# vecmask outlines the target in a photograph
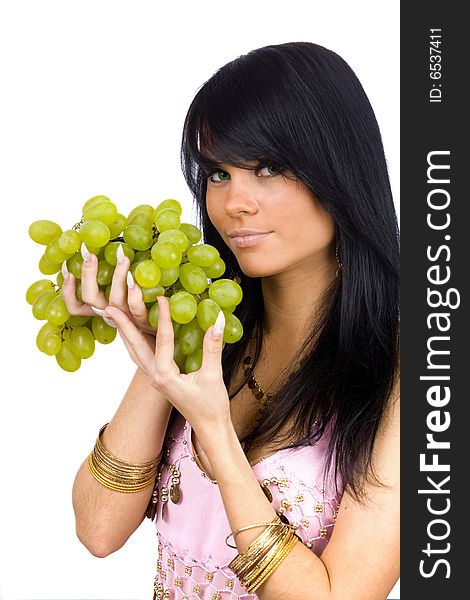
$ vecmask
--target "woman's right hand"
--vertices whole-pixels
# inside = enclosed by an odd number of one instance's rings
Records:
[[[124,312],[144,335],[148,344],[154,349],[155,345],[155,330],[148,321],[146,307],[142,299],[142,293],[140,287],[135,284],[129,271],[130,263],[129,258],[122,253],[118,253],[118,261],[114,272],[108,301],[99,287],[97,282],[98,260],[96,255],[88,252],[82,245],[82,254],[84,258],[81,273],[81,290],[82,302],[76,298],[76,280],[73,274],[69,272],[64,273],[64,278],[61,293],[69,313],[74,316],[96,316],[100,313],[93,309],[103,310],[109,305],[117,307]],[[115,323],[104,317],[109,324],[115,327]],[[132,349],[127,348],[129,352],[133,353]]]

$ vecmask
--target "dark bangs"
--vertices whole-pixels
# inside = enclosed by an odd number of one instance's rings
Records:
[[[289,107],[285,104],[287,78],[282,76],[283,66],[270,56],[265,58],[259,52],[255,57],[252,52],[236,59],[217,72],[198,92],[189,108],[184,125],[181,152],[181,164],[186,181],[195,198],[200,201],[204,198],[206,174],[216,169],[221,162],[241,168],[252,168],[253,163],[272,165],[295,173],[295,166],[286,158],[291,155],[291,140],[286,138],[286,130],[291,132],[291,137],[295,137],[295,128],[300,119],[288,119]],[[260,69],[260,59],[263,63]]]

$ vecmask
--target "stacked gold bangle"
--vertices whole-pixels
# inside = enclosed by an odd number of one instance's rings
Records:
[[[298,539],[291,526],[283,523],[277,516],[272,523],[249,526],[237,531],[233,535],[243,530],[260,525],[267,525],[265,531],[258,536],[246,550],[233,559],[229,566],[246,589],[247,593],[252,593],[261,586],[280,564],[294,546]]]
[[[142,464],[135,464],[124,461],[116,457],[106,450],[101,440],[101,436],[104,430],[107,426],[107,424],[101,428],[93,450],[90,454],[87,462],[89,470],[93,477],[105,487],[114,491],[125,493],[132,493],[142,491],[154,483],[157,473],[158,466],[160,461],[160,456],[153,460]]]

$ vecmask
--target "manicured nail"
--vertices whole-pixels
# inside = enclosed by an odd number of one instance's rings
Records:
[[[81,248],[81,253],[82,257],[85,262],[88,262],[90,257],[90,253],[88,249],[84,243],[82,241]]]
[[[121,264],[125,261],[124,260],[125,255],[123,251],[122,244],[119,244],[116,253],[117,263],[120,264]]]
[[[105,310],[97,308],[93,306],[91,306],[91,309],[98,315],[102,317],[108,316]]]
[[[69,272],[67,266],[66,260],[64,260],[62,264],[62,266],[61,271],[65,282],[66,281],[69,279]]]
[[[127,283],[128,289],[133,289],[135,284],[134,279],[131,272],[129,271],[128,270],[127,277]]]
[[[225,326],[225,316],[222,310],[220,310],[214,325],[213,330],[213,336],[217,338],[219,338],[222,334],[224,330]]]

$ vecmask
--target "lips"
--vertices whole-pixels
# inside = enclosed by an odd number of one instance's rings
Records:
[[[258,243],[265,238],[273,232],[232,232],[229,236],[231,240],[232,245],[239,248],[243,248],[252,246]]]

